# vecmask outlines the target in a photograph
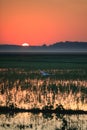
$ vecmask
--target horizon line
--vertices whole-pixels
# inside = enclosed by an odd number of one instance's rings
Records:
[[[27,43],[30,45],[28,47],[32,46],[30,47],[35,46],[48,46],[58,43],[70,43],[68,42],[75,43],[87,43],[87,41],[70,41],[66,40],[68,41],[60,41],[54,42],[50,44],[45,43],[41,44],[31,45],[30,43],[26,42]],[[22,44],[12,43],[0,43],[0,45],[7,45],[18,46],[22,46],[23,42]]]

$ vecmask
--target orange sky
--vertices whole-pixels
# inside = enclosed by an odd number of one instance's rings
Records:
[[[87,0],[0,0],[0,43],[6,44],[5,43],[13,44],[17,44],[21,45],[22,43],[27,42],[31,45],[40,45],[45,44],[43,43],[50,44],[59,41],[67,41],[65,40],[72,41],[87,41]]]

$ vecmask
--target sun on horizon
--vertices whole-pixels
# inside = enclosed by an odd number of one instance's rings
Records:
[[[29,46],[29,43],[23,43],[22,46],[27,47]]]

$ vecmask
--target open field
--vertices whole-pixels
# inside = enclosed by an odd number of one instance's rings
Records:
[[[77,54],[0,54],[0,67],[14,67],[12,68],[16,67],[18,68],[19,66],[19,68],[23,67],[21,68],[25,67],[29,69],[56,69],[54,68],[59,69],[63,69],[61,68],[65,69],[68,68],[66,69],[73,68],[81,68],[79,69],[83,68],[87,69],[87,54],[81,54],[83,55]]]
[[[82,55],[78,54],[64,54],[66,55],[62,54],[8,54],[6,55],[0,54],[0,68],[7,68],[9,72],[11,69],[11,68],[20,70],[24,69],[24,71],[31,71],[33,72],[37,71],[39,74],[39,70],[43,70],[46,71],[53,73],[54,73],[53,70],[55,70],[55,74],[54,77],[63,78],[68,78],[66,79],[71,78],[72,80],[72,78],[76,79],[80,78],[83,79],[87,79],[87,55],[85,54]],[[34,72],[34,75],[32,76],[36,76]],[[57,74],[56,72],[57,70],[58,72]]]

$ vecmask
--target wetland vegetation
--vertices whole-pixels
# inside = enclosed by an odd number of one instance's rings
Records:
[[[10,54],[4,55],[6,54],[0,54],[0,106],[1,120],[4,113],[4,115],[7,121],[8,119],[7,115],[9,114],[11,120],[11,118],[12,118],[14,122],[19,119],[20,112],[22,112],[21,116],[25,116],[23,112],[27,111],[26,112],[25,114],[26,116],[30,109],[33,113],[30,115],[34,114],[34,122],[36,119],[35,111],[40,113],[37,113],[37,118],[42,118],[43,122],[44,122],[46,116],[47,118],[46,123],[52,122],[55,120],[55,124],[50,128],[51,130],[62,129],[79,129],[83,127],[83,130],[87,127],[86,123],[87,121],[87,117],[86,113],[87,109],[87,55],[85,54],[82,55],[78,54],[62,55],[64,54],[49,54],[51,55],[45,54],[38,55],[30,54]],[[11,130],[10,126],[15,128],[28,130],[32,129],[34,130],[35,126],[30,122],[30,124],[26,124],[25,117],[24,119],[25,123],[22,122],[22,117],[21,118],[20,125],[16,123],[12,124],[7,123],[7,124],[3,121],[2,125],[0,125],[0,127],[7,130],[7,126]],[[72,116],[72,120],[70,116],[65,114],[69,114],[70,111],[72,113],[70,114],[76,114],[77,111],[77,115],[75,118],[78,116],[80,121],[85,115],[85,120],[83,119],[85,123],[85,126],[79,126],[78,122],[78,128],[74,123],[74,126],[72,125],[74,121],[73,116],[73,115]],[[40,72],[40,70],[52,74],[47,76],[43,76]],[[38,128],[38,130],[44,130],[45,128],[45,124],[43,127],[43,123],[37,122],[44,128]],[[61,125],[57,126],[56,125],[57,122],[60,122]],[[69,122],[68,118],[70,118],[71,122],[69,127]],[[27,117],[31,121],[31,116]],[[58,121],[56,117],[58,113]],[[63,117],[60,118],[61,113]],[[13,116],[14,117],[12,117],[11,116],[13,112]],[[81,113],[84,115],[79,115]],[[85,113],[83,114],[83,110]],[[12,111],[15,110],[14,112]],[[62,109],[62,114],[61,112]],[[77,118],[76,121],[77,122]]]

